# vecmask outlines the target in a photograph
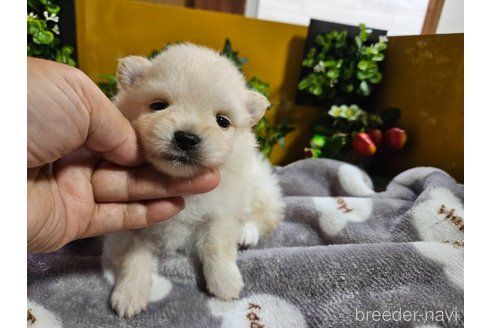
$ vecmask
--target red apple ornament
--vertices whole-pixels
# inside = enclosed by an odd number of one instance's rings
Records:
[[[407,135],[404,129],[394,127],[384,132],[384,147],[390,150],[397,150],[402,149],[405,144],[407,140]]]
[[[367,133],[364,133],[360,132],[362,133],[357,133],[353,136],[352,141],[352,148],[359,154],[365,156],[371,156],[375,153],[377,149],[376,146]]]
[[[371,139],[376,146],[377,147],[379,148],[382,144],[383,135],[381,130],[379,129],[373,129],[369,131],[368,132],[368,133]]]

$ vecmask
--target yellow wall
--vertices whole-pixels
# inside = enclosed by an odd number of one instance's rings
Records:
[[[251,61],[243,67],[247,77],[257,76],[270,84],[272,101],[277,105],[275,110],[267,114],[272,121],[287,116],[296,129],[286,139],[286,149],[276,146],[270,158],[274,164],[285,164],[303,157],[303,148],[309,143],[311,123],[320,116],[320,110],[293,105],[307,31],[307,27],[258,20],[220,13],[159,5],[141,1],[117,0],[76,0],[76,11],[79,65],[91,78],[98,80],[101,75],[115,72],[117,59],[129,55],[146,55],[168,43],[178,41],[190,41],[221,50],[226,38],[230,38],[234,49]],[[446,170],[459,180],[463,181],[463,36],[442,35],[433,37],[394,37],[390,39],[383,71],[383,83],[378,87],[377,104],[379,108],[398,107],[402,110],[402,125],[409,133],[408,149],[389,157],[387,161],[377,164],[375,172],[384,176],[391,176],[407,168],[423,165],[437,166]]]
[[[403,150],[380,157],[374,164],[373,170],[381,175],[392,176],[406,169],[418,166],[435,166],[445,170],[462,183],[464,179],[464,34],[459,34],[410,36],[393,38],[389,40],[386,56],[382,69],[383,79],[374,96],[376,108],[383,109],[395,106],[403,111],[399,124],[407,130],[409,137],[407,145]]]

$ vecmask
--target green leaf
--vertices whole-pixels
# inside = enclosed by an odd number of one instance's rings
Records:
[[[70,46],[65,46],[61,48],[61,54],[62,52],[65,56],[69,56],[74,52],[74,48]]]
[[[353,92],[354,88],[353,84],[347,84],[342,86],[343,90],[347,93],[349,93]]]
[[[382,78],[382,73],[381,75],[378,71],[376,74],[369,78],[369,80],[372,84],[376,84],[380,82]]]
[[[226,38],[223,49],[222,53],[225,55],[227,55],[233,52],[231,43],[229,38]]]
[[[329,70],[326,74],[328,78],[334,79],[338,78],[340,74],[340,71],[336,70]]]
[[[326,142],[326,136],[318,134],[314,134],[312,138],[311,139],[310,144],[312,148],[322,148],[325,146]]]
[[[233,62],[240,71],[242,71],[242,66],[248,62],[248,59],[239,57],[238,52],[233,50],[232,45],[228,37],[226,40],[222,51],[221,54]]]
[[[270,94],[269,84],[262,81],[258,78],[254,77],[247,81],[247,83],[248,87],[260,93],[266,97],[268,98]]]
[[[32,9],[35,12],[41,12],[42,10],[41,11],[40,1],[38,0],[27,0],[28,8]]]
[[[41,24],[40,20],[36,19],[29,19],[27,22],[27,33],[31,35],[34,35],[38,33],[39,31],[43,29],[41,25]]]
[[[361,62],[360,60],[357,66],[360,70],[364,70],[363,71],[368,69],[370,65],[370,63],[369,62],[365,60],[361,60]]]
[[[311,92],[311,93],[317,96],[320,96],[323,92],[323,91],[320,85],[315,85],[313,86],[308,90]]]
[[[49,14],[57,14],[60,10],[60,6],[51,3],[47,5],[46,8]]]
[[[314,59],[314,58],[316,54],[316,48],[311,48],[306,57],[306,58],[313,59]]]
[[[37,31],[39,32],[33,35],[33,39],[34,43],[39,44],[48,44],[52,43],[54,39],[54,34],[49,31]]]
[[[377,54],[371,57],[373,58],[370,58],[374,61],[380,61],[384,60],[384,54]]]
[[[363,43],[364,42],[367,40],[369,34],[367,32],[366,28],[364,24],[360,24],[359,26],[360,32],[360,39]]]
[[[373,73],[369,71],[357,71],[357,79],[362,81],[368,79],[372,76],[373,76]]]
[[[346,41],[347,33],[346,31],[342,31],[336,35],[335,41],[335,48],[338,49],[344,48],[346,45]]]
[[[313,67],[314,65],[314,59],[310,58],[307,58],[302,61],[302,66],[307,67]]]
[[[376,44],[376,49],[379,51],[383,51],[387,48],[387,44],[384,42],[380,42]]]
[[[268,158],[272,150],[272,147],[269,143],[265,143],[262,148],[262,151],[265,158]]]
[[[298,83],[298,89],[300,90],[304,90],[308,87],[310,83],[309,84],[309,80],[310,79],[306,78],[302,80]]]
[[[365,53],[368,55],[377,55],[379,52],[380,51],[376,48],[371,46],[365,49]]]
[[[362,41],[360,37],[358,36],[357,36],[354,38],[357,48],[361,48],[362,46]]]
[[[328,60],[323,62],[326,69],[327,68],[336,68],[338,65],[338,61],[332,60]]]
[[[351,63],[343,70],[341,75],[343,80],[347,80],[351,78],[354,75],[355,71],[354,64],[353,62],[349,62]]]

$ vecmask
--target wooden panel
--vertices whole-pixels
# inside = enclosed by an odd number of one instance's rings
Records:
[[[190,5],[190,0],[137,0],[137,1],[153,3],[164,5],[174,6],[185,7]]]
[[[194,0],[194,7],[198,9],[212,10],[215,11],[244,15],[245,11],[245,6],[246,0]]]
[[[436,32],[440,17],[444,4],[444,0],[429,0],[429,1],[425,18],[422,29],[422,34],[433,34]]]
[[[462,183],[464,178],[464,34],[438,35],[395,37],[389,38],[387,53],[382,69],[383,79],[375,95],[375,108],[383,109],[396,106],[402,110],[401,124],[407,131],[410,138],[405,150],[384,156],[374,163],[373,170],[380,175],[391,177],[406,169],[418,166],[434,166],[445,170]]]

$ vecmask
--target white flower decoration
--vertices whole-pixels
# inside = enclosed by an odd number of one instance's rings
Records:
[[[57,24],[52,28],[52,30],[53,32],[58,35],[60,34],[59,28]]]
[[[315,66],[314,67],[314,71],[317,72],[324,72],[325,70],[325,65],[323,61],[321,61]]]
[[[363,111],[356,105],[351,105],[351,106],[347,108],[344,112],[345,116],[344,116],[347,120],[352,121],[356,120],[362,113]]]
[[[379,36],[379,42],[384,42],[384,43],[388,42],[388,40],[387,36]]]
[[[333,105],[328,113],[331,116],[337,118],[337,117],[341,117],[346,119],[350,121],[353,121],[357,119],[360,115],[364,113],[364,111],[354,104],[355,105],[346,106],[348,105],[343,105],[339,106]]]
[[[54,14],[49,15],[47,11],[44,11],[43,14],[47,22],[48,21],[52,21],[56,23],[60,22],[59,21],[59,17]]]
[[[347,118],[347,114],[348,106],[346,105],[342,105],[338,108],[340,108],[340,117]]]
[[[335,105],[332,105],[328,113],[331,116],[337,118],[335,117],[340,117],[342,114],[342,109],[339,107]]]
[[[31,12],[30,12],[27,17],[33,19],[39,18],[38,17],[35,13]]]

